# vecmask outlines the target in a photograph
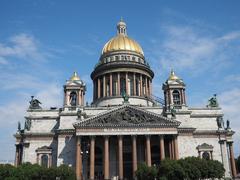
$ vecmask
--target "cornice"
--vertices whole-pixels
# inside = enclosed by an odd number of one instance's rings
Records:
[[[75,133],[75,129],[57,129],[59,130],[55,130],[55,131],[57,135],[64,134],[74,134]]]
[[[123,68],[121,67],[140,69],[145,71],[149,73],[152,78],[154,77],[154,73],[150,68],[150,67],[144,64],[139,63],[135,62],[123,61],[114,61],[116,62],[105,63],[107,64],[102,64],[96,67],[92,73],[91,74],[91,78],[94,79],[96,75],[98,75],[100,72],[114,68]]]
[[[221,114],[192,114],[191,113],[190,118],[212,118],[217,117],[215,118],[219,117],[223,117],[223,116],[222,112]]]
[[[45,120],[52,119],[56,120],[59,119],[59,116],[25,116],[25,119],[38,120]]]

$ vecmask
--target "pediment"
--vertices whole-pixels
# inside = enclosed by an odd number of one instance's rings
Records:
[[[209,150],[213,149],[213,146],[206,143],[204,143],[202,144],[197,146],[197,149],[200,150],[204,150],[208,149]]]
[[[99,127],[103,128],[104,127],[178,127],[180,124],[180,122],[165,117],[161,115],[150,112],[143,109],[128,105],[124,105],[122,106],[108,111],[104,113],[84,120],[80,122],[74,124],[74,127],[95,127],[93,128]]]

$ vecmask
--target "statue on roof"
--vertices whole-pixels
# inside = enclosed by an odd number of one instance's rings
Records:
[[[173,119],[174,118],[176,117],[176,110],[174,106],[173,106],[170,111]]]
[[[34,96],[31,96],[31,101],[29,102],[30,104],[29,109],[42,109],[41,105],[40,107],[41,102],[37,99],[34,99]]]
[[[230,127],[230,121],[228,119],[226,123],[227,125],[226,130],[232,129]]]
[[[28,130],[29,131],[31,127],[31,119],[26,119],[25,122],[24,129]]]
[[[129,101],[129,96],[127,95],[125,91],[123,91],[122,95],[123,101],[124,99],[123,103],[126,104],[124,103],[129,103],[128,99]]]
[[[18,120],[18,132],[22,131],[21,130],[21,124]]]
[[[217,97],[216,96],[218,95],[214,94],[213,97],[208,100],[209,103],[208,103],[207,107],[219,107],[218,100],[217,102]]]
[[[217,124],[219,129],[224,128],[224,124],[223,117],[217,117]]]

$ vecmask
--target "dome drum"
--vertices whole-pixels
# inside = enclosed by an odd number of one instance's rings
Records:
[[[123,70],[120,68],[123,68],[128,69],[123,71],[127,71],[131,72],[138,71],[143,71],[143,74],[147,74],[152,79],[154,77],[154,73],[153,72],[150,68],[150,67],[145,65],[145,64],[136,63],[124,61],[125,62],[115,62],[103,64],[95,68],[95,69],[91,74],[91,76],[92,80],[96,78],[98,75],[103,74],[106,72],[114,72]]]
[[[130,98],[128,99],[133,99],[134,97],[135,101],[131,100],[134,104],[138,105],[139,101],[136,100],[138,98],[145,99],[146,102],[144,103],[145,105],[147,101],[151,101],[152,87],[152,77],[147,73],[148,74],[144,73],[146,71],[140,71],[137,69],[131,69],[134,70],[135,71],[130,71],[132,70],[128,68],[122,68],[121,70],[119,69],[114,72],[113,71],[109,71],[104,73],[101,73],[104,71],[100,71],[95,78],[93,78],[94,89],[93,96],[94,97],[93,102],[94,105],[104,104],[107,105],[107,103],[98,103],[101,101],[105,101],[110,99],[114,102],[108,104],[122,104],[123,99],[122,97],[124,94]],[[143,102],[143,100],[140,101]]]

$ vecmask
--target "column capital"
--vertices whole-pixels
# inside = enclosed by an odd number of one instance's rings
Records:
[[[146,138],[150,138],[152,136],[150,135],[145,135]]]
[[[233,145],[233,141],[227,141],[227,143],[230,147],[231,146]]]
[[[89,135],[90,139],[95,139],[97,137],[94,135],[90,135],[90,137]]]
[[[76,139],[77,145],[81,144],[81,136],[76,136]]]
[[[131,135],[131,138],[137,138],[137,135]]]
[[[220,144],[223,144],[227,141],[222,139],[220,140],[219,141]]]
[[[104,137],[103,135],[104,139],[109,139],[109,135],[104,135]]]
[[[123,135],[117,135],[118,139],[123,139]]]

